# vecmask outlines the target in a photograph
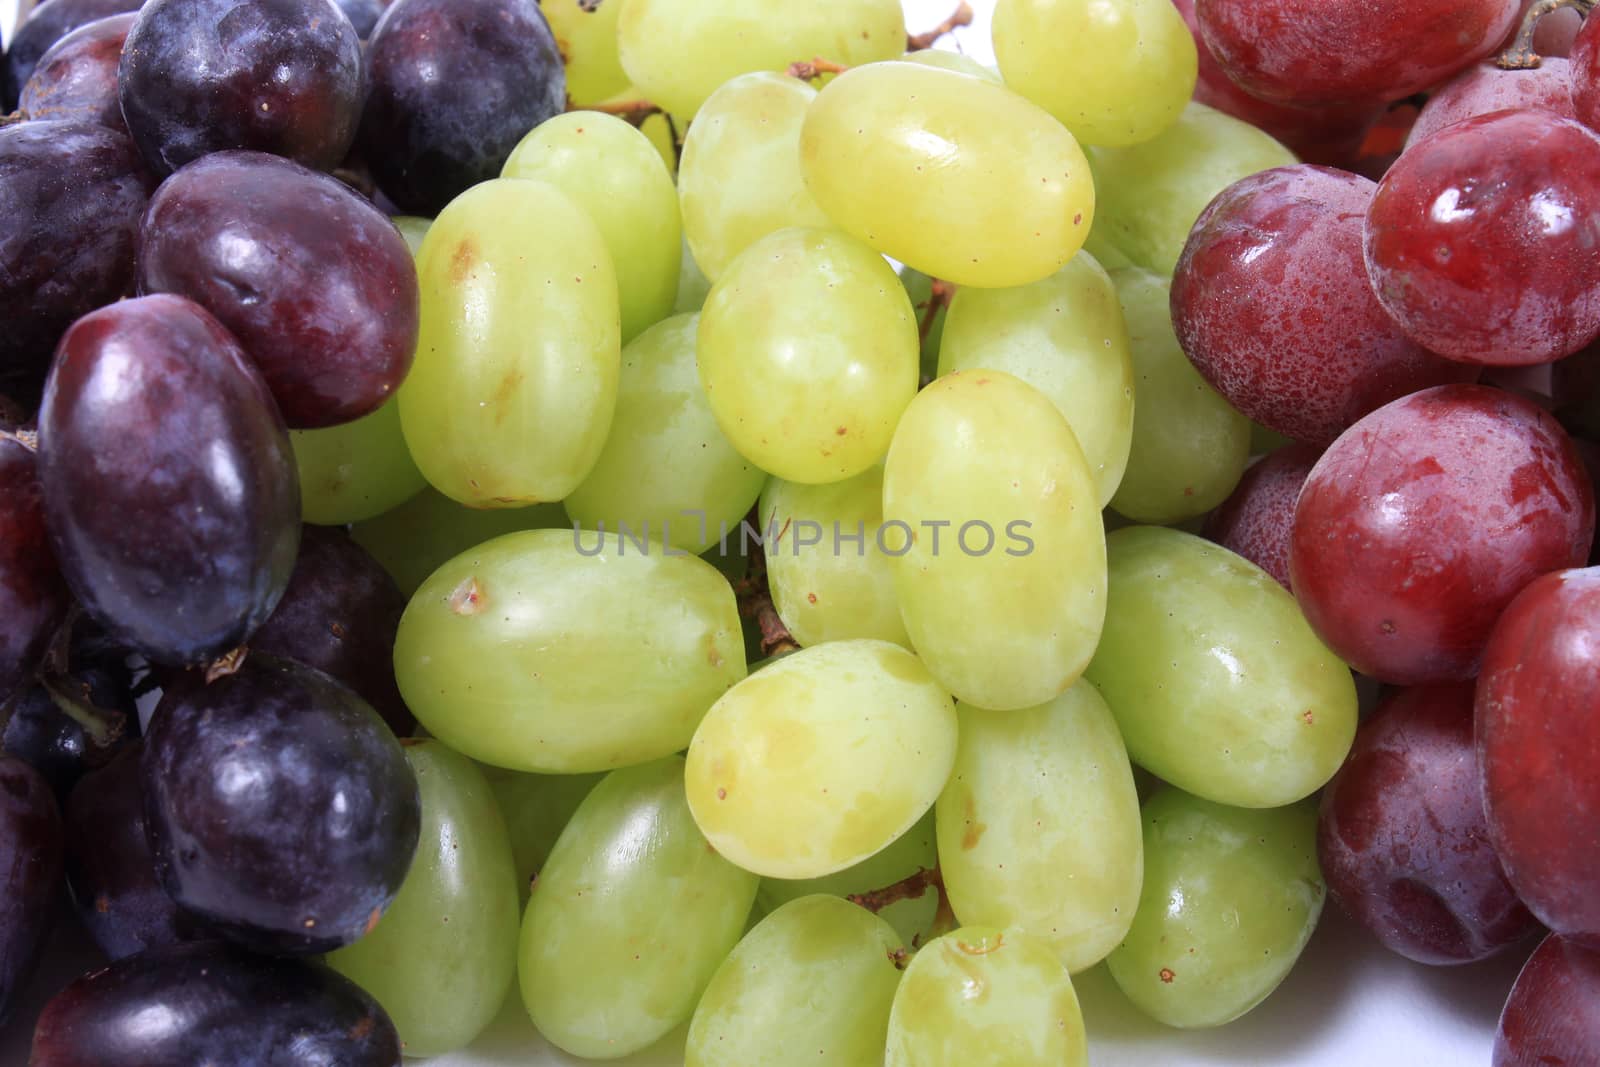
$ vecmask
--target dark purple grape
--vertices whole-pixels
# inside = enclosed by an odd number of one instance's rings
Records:
[[[1492,1061],[1493,1067],[1587,1067],[1600,1061],[1600,955],[1552,933],[1539,946],[1519,973],[1499,1021]]]
[[[349,421],[376,410],[397,388],[411,365],[418,331],[418,284],[413,260],[403,239],[387,217],[340,181],[269,154],[239,151],[214,154],[190,164],[168,179],[152,198],[141,232],[138,275],[141,292],[173,292],[199,302],[235,335],[258,366],[290,428],[314,428]]]
[[[393,1024],[379,1004],[355,984],[323,966],[304,961],[264,958],[220,942],[174,946],[129,957],[78,979],[49,1002],[35,1027],[30,1067],[397,1067],[401,1064],[400,1040]]]
[[[356,941],[377,922],[407,874],[419,838],[420,804],[417,784],[399,743],[367,703],[325,674],[298,664],[252,653],[237,672],[207,684],[191,673],[164,694],[150,725],[143,764],[148,831],[161,881],[179,905],[215,923],[227,936],[258,950],[282,954],[320,953]]]
[[[134,253],[139,223],[154,185],[129,138],[98,124],[36,121],[0,128],[0,324],[0,387],[25,403],[36,399],[58,339],[76,318],[132,292],[134,280]]]
[[[0,1025],[6,1020],[16,994],[33,970],[52,923],[62,869],[62,826],[57,804],[46,782],[31,767],[15,758],[0,754]]]
[[[360,39],[364,41],[369,38],[374,28],[384,11],[384,5],[377,0],[336,0],[340,8],[350,20]]]
[[[0,90],[5,110],[9,111],[17,105],[20,92],[42,55],[54,44],[68,33],[91,22],[109,16],[138,10],[144,0],[47,0],[31,12],[18,30],[0,66]]]
[[[400,618],[408,602],[391,576],[341,529],[308,525],[303,528],[299,555],[287,591],[273,614],[250,641],[252,650],[316,667],[353,690],[378,712],[398,737],[408,736],[416,723],[400,696],[392,664],[392,652]]]
[[[129,35],[120,67],[120,96],[127,127],[151,166],[164,175],[208,153],[239,147],[271,152],[324,171],[339,165],[352,143],[360,113],[362,87],[361,46],[353,26],[332,0],[149,0]]]
[[[527,132],[565,109],[565,75],[557,43],[535,0],[397,0],[383,16],[368,43],[369,94],[362,117],[358,144],[382,191],[405,212],[433,216],[467,187],[497,176],[513,148]]]
[[[53,543],[64,574],[80,602],[115,638],[156,662],[177,665],[202,663],[242,643],[271,613],[289,580],[299,536],[297,475],[286,431],[263,381],[232,336],[201,307],[180,297],[157,295],[121,302],[78,320],[63,339],[47,385],[40,421],[40,476]]]
[[[126,133],[118,92],[118,67],[122,48],[135,16],[128,13],[97,20],[67,34],[46,52],[21,90],[19,108],[30,120],[51,119],[93,122]]]
[[[19,687],[30,675],[67,608],[67,590],[50,549],[35,452],[18,437],[0,433],[0,701]]]

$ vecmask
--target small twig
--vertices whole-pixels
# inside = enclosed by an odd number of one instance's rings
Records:
[[[40,683],[49,695],[54,705],[83,729],[96,748],[103,751],[112,748],[122,737],[126,728],[126,716],[120,711],[98,707],[92,702],[87,684],[77,683],[82,692],[75,694],[67,684],[68,679],[58,676],[45,676],[40,679]]]
[[[674,117],[668,112],[661,112],[667,126],[673,149],[674,157],[673,171],[675,175],[681,168],[683,145],[683,140]]]
[[[637,127],[653,115],[664,114],[663,109],[648,100],[637,99],[590,104],[581,107],[569,106],[567,111],[593,111],[615,116]]]
[[[242,645],[216,658],[206,668],[204,678],[208,685],[222,678],[233,675],[244,665],[249,651],[247,646]]]
[[[840,74],[849,70],[850,68],[829,60],[814,57],[811,61],[798,61],[790,65],[785,72],[790,76],[807,82],[818,78],[825,74]]]
[[[939,313],[948,308],[957,288],[955,284],[938,279],[930,279],[930,297],[915,307],[923,312],[919,325],[919,340],[926,343]]]
[[[25,450],[36,453],[38,449],[38,440],[37,431],[33,430],[0,430],[0,439],[13,441],[22,446]]]
[[[941,38],[958,28],[971,25],[974,18],[974,10],[966,0],[960,0],[954,12],[938,26],[924,33],[907,35],[906,52],[930,49]]]
[[[750,551],[746,577],[735,583],[734,587],[741,617],[755,619],[761,636],[761,650],[765,658],[799,651],[799,646],[778,613],[771,596],[763,547],[757,543]],[[751,513],[759,524],[759,512],[753,508]]]
[[[877,890],[846,896],[849,901],[876,914],[891,905],[906,900],[920,899],[930,888],[942,889],[942,876],[939,868],[935,866],[930,868],[921,868],[915,873],[900,881]]]
[[[3,128],[28,121],[29,116],[19,110],[8,114],[0,115],[0,128]]]
[[[1541,58],[1534,50],[1533,39],[1538,22],[1545,16],[1565,8],[1576,9],[1581,16],[1587,17],[1596,4],[1597,0],[1539,0],[1527,10],[1518,32],[1512,44],[1496,58],[1497,67],[1507,70],[1537,69],[1541,64]]]

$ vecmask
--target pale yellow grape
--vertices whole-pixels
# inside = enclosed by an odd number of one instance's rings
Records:
[[[908,52],[901,58],[907,62],[920,64],[965,74],[998,84],[1004,84],[999,71],[979,62],[964,54],[947,50],[930,48]]]
[[[399,392],[401,421],[408,447],[428,481],[451,499],[477,507],[513,507],[562,499],[583,479],[598,457],[609,428],[616,395],[620,353],[617,281],[603,237],[582,207],[553,186],[541,181],[501,179],[478,184],[453,200],[430,227],[418,255],[421,304],[420,336],[415,361]]]
[[[1053,114],[1084,144],[1127,145],[1149,140],[1174,122],[1191,98],[1197,81],[1198,55],[1193,37],[1172,0],[998,0],[994,10],[992,37],[998,65],[1007,85]]]
[[[687,243],[682,244],[680,259],[680,280],[674,306],[674,314],[698,312],[703,306],[706,297],[709,293],[710,283],[695,261]]]
[[[851,477],[883,459],[899,417],[917,390],[920,339],[910,301],[892,267],[871,249],[840,232],[790,228],[766,236],[743,251],[712,287],[701,314],[698,344],[699,375],[719,425],[739,452],[761,469],[794,482],[823,483]]]
[[[625,90],[629,83],[618,57],[617,24],[623,4],[618,0],[539,0],[540,7],[555,38],[563,59],[566,91],[573,104],[583,106],[606,100]]]
[[[891,1009],[885,1067],[1084,1067],[1088,1062],[1086,1036],[1080,1007],[1068,972],[1045,941],[1020,931],[968,926],[935,940],[918,952],[903,976]]]
[[[733,3],[707,3],[703,0],[628,0],[619,18],[618,41],[622,66],[647,98],[675,114],[691,119],[715,90],[737,75],[759,71],[782,72],[794,63],[820,57],[849,67],[898,56],[905,47],[906,32],[899,0],[739,0]]]
[[[1198,103],[1189,103],[1176,122],[1153,139],[1127,148],[1100,147],[1089,150],[1099,196],[1097,224],[1105,229],[1105,239],[1126,254],[1137,265],[1170,277],[1197,217],[1220,191],[1242,178],[1262,170],[1295,164],[1298,160],[1287,148],[1250,124]]]
[[[758,670],[716,702],[696,732],[688,754],[687,789],[695,820],[715,848],[734,863],[764,876],[795,879],[820,877],[857,864],[895,841],[933,805],[952,767],[957,743],[957,722],[952,701],[912,653],[885,641],[859,640],[827,643],[793,653]]]
[[[1108,271],[1113,271],[1134,266],[1133,261],[1106,237],[1106,226],[1102,225],[1092,229],[1083,249],[1090,254]]]
[[[643,1049],[689,1019],[717,968],[738,942],[754,898],[758,879],[717,855],[696,828],[685,802],[682,757],[672,756],[657,762],[613,772],[592,789],[563,830],[532,891],[521,929],[518,974],[523,1002],[539,1031],[560,1048],[585,1058],[612,1059]]]
[[[759,495],[767,476],[744,459],[720,431],[698,377],[696,363],[697,314],[675,316],[654,325],[624,347],[618,397],[611,432],[592,471],[564,502],[569,517],[587,529],[603,529],[609,534],[628,532],[659,547],[669,544],[697,555],[718,542],[720,528],[735,528]]]
[[[685,135],[678,185],[684,233],[696,261],[709,279],[716,280],[740,252],[765,235],[789,227],[829,228],[832,222],[814,201],[800,173],[799,141],[806,110],[818,94],[808,83],[780,74],[762,72],[742,75],[727,82],[708,99]]]
[[[1108,537],[1110,590],[1104,635],[1087,673],[1114,713],[1132,759],[1161,778],[1189,792],[1219,803],[1252,808],[1278,807],[1304,798],[1326,783],[1342,763],[1353,741],[1357,718],[1357,697],[1351,672],[1318,639],[1290,594],[1261,568],[1226,549],[1181,531],[1158,527],[1130,527]]]
[[[881,918],[836,896],[812,895],[785,904],[750,930],[715,974],[694,1014],[685,1048],[685,1067],[881,1067],[890,1010],[901,976],[895,957],[904,947],[893,929]]]
[[[395,647],[396,678],[406,703],[429,732],[475,760],[517,770],[578,774],[648,761],[684,748],[710,705],[746,674],[740,624],[732,588],[712,566],[693,556],[647,554],[568,529],[516,532],[471,549],[442,566],[418,589],[402,617]]]
[[[525,508],[485,510],[465,507],[431,488],[425,488],[405,502],[373,518],[357,522],[351,528],[351,537],[365,548],[395,580],[401,591],[409,597],[440,565],[467,550],[506,533],[534,529],[571,529],[571,524],[560,504],[541,504]]]
[[[677,290],[682,234],[675,186],[658,152],[643,133],[618,117],[590,111],[575,111],[553,117],[528,133],[512,152],[503,169],[501,177],[540,179],[560,189],[589,214],[603,236],[616,272],[623,344],[671,313]]]
[[[808,485],[772,478],[763,491],[758,512],[763,531],[776,530],[783,535],[765,550],[768,583],[777,611],[798,643],[804,646],[855,638],[876,638],[909,647],[911,642],[901,619],[890,559],[878,542],[882,524],[882,465],[876,465],[849,479],[823,485]]]
[[[1170,285],[1166,278],[1134,267],[1112,273],[1129,332],[1138,403],[1133,421],[1131,450],[1121,484],[1110,503],[1121,514],[1138,522],[1168,524],[1204,515],[1225,501],[1239,482],[1249,460],[1252,425],[1201,377],[1177,341],[1169,311]]]
[[[1069,424],[1045,395],[1015,377],[994,370],[952,372],[924,389],[903,416],[884,468],[884,518],[915,537],[893,561],[896,592],[912,645],[938,681],[965,702],[992,709],[1025,708],[1054,699],[1082,673],[1098,641],[1105,610],[1105,542],[1093,479]]]
[[[1048,277],[1067,263],[1083,244],[1095,216],[1095,188],[1085,156],[1070,133],[1041,109],[999,84],[918,63],[890,62],[861,67],[840,76],[822,90],[807,115],[801,133],[801,171],[816,202],[840,228],[915,269],[956,284],[995,287],[1024,285]]]
[[[292,431],[290,437],[299,474],[302,520],[323,525],[341,525],[378,516],[422,491],[427,484],[410,455],[402,433],[397,400],[392,397],[373,413],[344,424],[320,429]]]
[[[1098,505],[1104,507],[1123,478],[1133,431],[1135,399],[1128,333],[1111,279],[1090,254],[1080,251],[1060,272],[1031,285],[1006,289],[960,288],[949,306],[940,345],[938,372],[987,369],[1009,372],[1047,395],[1071,426],[1095,480]]]

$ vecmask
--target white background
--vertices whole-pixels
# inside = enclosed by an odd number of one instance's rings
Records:
[[[1098,967],[1077,980],[1091,1041],[1091,1061],[1098,1067],[1380,1067],[1487,1067],[1498,1012],[1527,948],[1485,964],[1453,969],[1428,969],[1389,955],[1331,904],[1309,948],[1287,981],[1266,1003],[1236,1023],[1208,1032],[1178,1032],[1139,1017]],[[568,1067],[584,1062],[550,1049],[528,1023],[513,992],[504,1013],[471,1051],[430,1061],[438,1067]],[[43,998],[95,961],[91,953],[63,934],[14,1022],[0,1034],[0,1066],[19,1067],[26,1062],[30,1022]],[[995,0],[973,0],[978,21],[943,44],[992,63],[987,19]],[[651,1050],[618,1062],[629,1067],[680,1067],[682,1030]],[[950,0],[904,0],[911,30],[937,25],[953,6]],[[0,28],[8,38],[20,0],[0,0]]]

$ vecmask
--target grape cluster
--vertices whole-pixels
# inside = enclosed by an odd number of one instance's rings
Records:
[[[1462,964],[1542,941],[1508,995],[1493,1065],[1600,1062],[1600,573],[1593,561],[1600,424],[1600,27],[1587,0],[995,0],[992,66],[930,45],[974,16],[965,2],[932,34],[908,35],[895,0],[46,0],[22,25],[1,62],[0,328],[0,1023],[23,1003],[65,883],[79,927],[109,963],[56,992],[33,1023],[34,1066],[387,1065],[470,1047],[513,994],[545,1040],[578,1058],[617,1059],[677,1035],[685,1067],[1054,1067],[1086,1064],[1096,1027],[1073,982],[1095,966],[1145,1015],[1174,1028],[1220,1027],[1262,1004],[1297,963],[1330,896],[1390,950],[1425,964]]]

